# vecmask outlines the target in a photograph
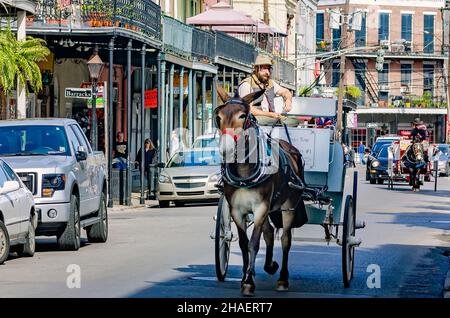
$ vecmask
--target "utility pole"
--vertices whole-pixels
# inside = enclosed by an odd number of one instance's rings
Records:
[[[338,104],[337,121],[336,138],[342,143],[342,139],[343,131],[342,133],[343,123],[343,101],[345,73],[345,69],[346,55],[344,51],[340,59],[340,74],[339,89]],[[341,37],[341,49],[346,49],[347,45],[348,20],[349,8],[349,0],[346,0],[342,16]]]
[[[269,5],[268,0],[263,0],[264,10],[264,23],[267,25],[269,25]]]
[[[450,62],[448,59],[443,63],[448,63],[444,67],[444,72],[447,74],[444,74],[444,84],[446,88],[447,114],[444,129],[445,133],[445,141],[447,144],[450,143],[450,84]],[[443,43],[442,53],[448,56],[450,45],[450,31],[444,32],[447,28],[447,23],[449,23],[448,19],[449,15],[448,12],[450,8],[446,7],[441,10],[442,20],[443,38],[442,45]],[[445,44],[448,40],[449,47],[445,48]]]

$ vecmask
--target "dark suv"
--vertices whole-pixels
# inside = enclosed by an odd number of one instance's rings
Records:
[[[366,181],[370,181],[370,172],[371,164],[372,160],[376,157],[380,150],[383,145],[389,145],[393,142],[397,140],[400,140],[400,137],[379,137],[376,142],[373,146],[369,155],[367,159],[366,168]]]

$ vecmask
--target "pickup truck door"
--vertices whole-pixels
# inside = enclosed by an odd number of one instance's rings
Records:
[[[86,187],[87,195],[87,208],[89,212],[97,211],[99,207],[100,191],[99,190],[100,186],[99,171],[99,165],[96,161],[93,151],[86,137],[79,126],[75,123],[72,127],[78,139],[81,143],[88,153],[87,160],[86,159],[87,181]]]
[[[77,161],[74,165],[73,171],[76,177],[79,189],[80,195],[80,217],[90,213],[88,205],[89,201],[88,188],[88,167],[86,159],[85,161]],[[79,139],[76,135],[73,126],[75,125],[69,125],[67,131],[70,144],[71,143],[73,156],[75,159],[78,147],[83,145]]]

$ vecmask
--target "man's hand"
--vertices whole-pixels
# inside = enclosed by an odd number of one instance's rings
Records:
[[[291,111],[292,109],[292,103],[291,99],[286,99],[285,101],[284,112],[287,113]]]

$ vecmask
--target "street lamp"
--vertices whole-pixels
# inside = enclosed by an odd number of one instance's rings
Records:
[[[96,107],[97,85],[97,81],[100,76],[103,69],[104,64],[98,54],[99,53],[95,53],[93,57],[87,62],[87,64],[92,82],[92,119],[91,136],[91,140],[93,148],[96,151],[98,147],[97,138],[97,122]]]

